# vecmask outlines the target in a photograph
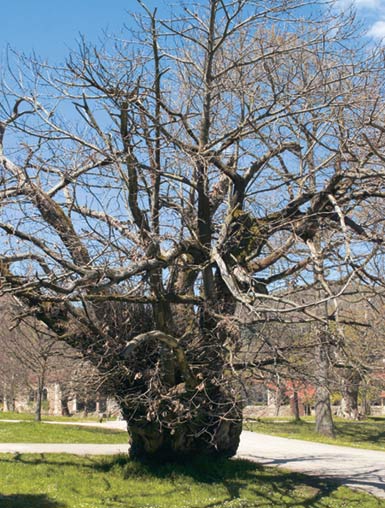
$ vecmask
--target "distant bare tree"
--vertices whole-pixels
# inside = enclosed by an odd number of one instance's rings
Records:
[[[11,379],[20,378],[20,373],[23,373],[22,379],[14,390],[13,396],[19,395],[29,387],[35,394],[35,421],[41,421],[42,409],[43,391],[46,385],[48,375],[57,365],[58,357],[62,360],[68,350],[68,346],[59,342],[54,334],[45,326],[25,314],[26,310],[17,299],[8,298],[0,301],[0,312],[2,323],[2,328],[0,334],[0,340],[1,348],[7,370],[5,377]]]
[[[33,395],[33,401],[35,405],[35,421],[41,421],[42,411],[43,393],[49,384],[59,384],[62,395],[63,413],[68,412],[67,404],[70,399],[78,398],[96,400],[98,392],[104,392],[103,381],[96,368],[84,359],[79,351],[75,350],[62,341],[45,326],[28,316],[28,310],[16,299],[7,297],[0,300],[0,314],[2,322],[2,328],[0,332],[0,347],[1,355],[0,378],[3,394],[3,405],[10,410],[14,410],[14,400],[29,393]]]

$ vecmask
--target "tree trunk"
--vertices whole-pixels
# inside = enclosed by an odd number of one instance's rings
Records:
[[[362,389],[361,406],[361,413],[365,416],[369,416],[371,413],[371,403],[370,396],[368,396],[368,387],[366,383],[365,383]]]
[[[68,407],[68,403],[69,401],[68,397],[62,397],[60,403],[61,401],[61,415],[64,416],[70,416],[70,412]]]
[[[274,400],[275,410],[275,416],[278,417],[280,412],[280,409],[283,403],[284,397],[284,386],[283,388],[280,380],[279,380],[276,387],[275,392]]]
[[[357,420],[359,412],[358,409],[358,398],[360,377],[358,373],[350,373],[349,377],[343,378],[342,390],[341,411],[341,415],[345,418]]]
[[[154,331],[138,335],[142,340],[132,349],[126,348],[123,356],[131,371],[131,379],[126,386],[130,386],[130,396],[122,390],[117,397],[131,438],[130,457],[142,460],[178,460],[189,456],[208,455],[230,457],[236,454],[242,428],[242,411],[240,401],[226,370],[226,351],[223,346],[228,337],[227,331],[218,327],[218,323],[205,306],[201,310],[195,327],[191,329],[191,320],[181,314],[181,308],[171,308],[165,301],[153,306]],[[156,277],[152,281],[156,290]],[[216,307],[213,302],[210,310]],[[119,391],[121,384],[114,390]]]
[[[316,392],[316,402],[315,406],[316,424],[316,432],[322,435],[329,437],[335,437],[335,431],[334,424],[332,416],[329,390],[323,386],[318,386]]]
[[[316,432],[322,435],[335,438],[335,431],[331,408],[329,387],[330,365],[328,335],[324,332],[320,332],[320,342],[317,351],[317,364],[318,364],[316,373],[317,379],[317,383],[315,399]]]
[[[37,395],[35,409],[35,421],[40,422],[41,420],[42,402],[43,388],[44,388],[40,379],[38,380]]]
[[[189,422],[182,423],[171,430],[164,428],[160,429],[158,424],[153,422],[145,422],[141,425],[128,423],[128,431],[131,437],[130,456],[135,459],[144,460],[179,460],[198,455],[208,455],[220,457],[231,457],[236,454],[242,429],[242,423],[240,412],[234,411],[234,415],[227,414],[227,418],[212,417],[211,421],[206,420],[205,415],[198,416]]]
[[[300,415],[299,402],[297,389],[293,391],[292,410],[295,421],[299,421],[300,419]]]
[[[7,385],[4,381],[3,388],[3,411],[6,412],[9,410],[8,407],[8,396],[7,389]]]
[[[234,401],[232,394],[227,394],[223,388],[214,388],[208,386],[206,390],[185,393],[175,397],[170,408],[167,401],[159,406],[157,414],[148,414],[148,406],[138,407],[133,411],[133,407],[121,403],[122,416],[127,422],[127,427],[131,438],[130,457],[141,460],[176,460],[195,455],[213,455],[223,457],[232,457],[236,453],[242,428],[242,410],[240,404]],[[176,408],[174,414],[172,408]]]

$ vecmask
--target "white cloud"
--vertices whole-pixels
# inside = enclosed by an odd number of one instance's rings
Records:
[[[343,12],[352,7],[356,7],[358,19],[362,22],[363,26],[367,27],[366,35],[375,39],[383,39],[385,44],[385,0],[335,0],[335,6]]]
[[[384,7],[385,1],[385,0],[337,0],[337,5],[338,5],[343,8],[347,8],[351,6],[355,6],[358,9],[377,9],[383,7]]]
[[[359,8],[379,8],[384,3],[380,0],[355,0],[355,5]]]
[[[367,34],[368,36],[381,39],[385,37],[385,20],[380,20],[376,22],[372,25],[372,27],[368,30]]]

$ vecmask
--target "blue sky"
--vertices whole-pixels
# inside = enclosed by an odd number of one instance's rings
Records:
[[[353,3],[357,10],[357,16],[359,20],[364,22],[367,26],[367,35],[371,38],[379,40],[385,38],[385,0],[338,0],[338,4],[343,8]]]
[[[64,58],[69,48],[76,46],[75,41],[81,32],[89,40],[96,41],[105,28],[112,33],[117,33],[128,19],[127,10],[141,10],[136,0],[66,0],[62,1],[54,0],[13,0],[2,4],[2,17],[3,21],[0,36],[0,51],[3,53],[8,43],[13,49],[30,54],[33,50],[44,59],[56,60]],[[145,3],[153,8],[159,2],[151,0]]]
[[[136,0],[70,0],[61,2],[53,0],[13,0],[13,2],[5,2],[2,6],[2,14],[3,22],[0,34],[0,52],[4,53],[7,44],[17,50],[28,54],[34,51],[42,58],[57,62],[64,59],[69,47],[75,47],[75,41],[81,32],[88,40],[95,41],[105,28],[112,33],[118,33],[124,22],[128,20],[127,10],[140,10]],[[354,0],[358,11],[358,17],[367,22],[368,33],[371,37],[380,38],[385,36],[385,0]],[[147,4],[152,8],[162,3],[156,0],[147,0]],[[338,0],[341,6],[347,5],[352,0]],[[179,4],[176,0],[172,4]]]

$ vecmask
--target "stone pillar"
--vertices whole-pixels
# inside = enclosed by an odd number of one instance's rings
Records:
[[[52,411],[53,415],[58,416],[62,415],[61,400],[61,390],[59,382],[54,384],[53,393],[53,401],[51,397],[50,404],[50,412]],[[51,407],[51,399],[53,403],[52,408]]]

